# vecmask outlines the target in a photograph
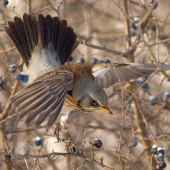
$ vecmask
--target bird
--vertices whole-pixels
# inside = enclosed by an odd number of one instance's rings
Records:
[[[15,112],[19,113],[19,118],[23,118],[27,115],[25,122],[28,123],[36,117],[35,125],[39,125],[45,121],[49,117],[47,127],[51,127],[55,122],[61,112],[61,117],[60,121],[63,125],[66,123],[69,113],[73,110],[78,109],[83,112],[87,113],[102,110],[112,115],[113,114],[108,106],[108,99],[106,93],[103,88],[107,88],[118,82],[118,76],[121,81],[128,81],[131,79],[135,79],[151,73],[157,69],[156,65],[152,64],[122,63],[100,63],[92,65],[73,62],[68,62],[70,57],[79,44],[77,36],[72,27],[68,26],[66,20],[61,20],[57,17],[52,17],[48,14],[45,18],[43,14],[39,14],[37,19],[34,15],[25,13],[22,20],[20,17],[15,16],[13,21],[8,21],[8,25],[4,25],[4,30],[16,48],[28,69],[31,82],[29,85],[18,92],[12,97],[10,99],[11,104],[15,107]]]

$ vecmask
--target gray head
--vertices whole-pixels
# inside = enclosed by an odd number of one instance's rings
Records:
[[[82,111],[86,112],[90,112],[100,110],[104,110],[104,111],[109,113],[112,114],[108,107],[108,99],[106,94],[104,90],[99,86],[95,83],[94,82],[90,82],[82,89],[81,90],[78,96],[80,97],[78,98],[77,99],[77,105]]]

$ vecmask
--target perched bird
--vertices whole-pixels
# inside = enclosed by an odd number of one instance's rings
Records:
[[[103,88],[107,88],[118,81],[117,75],[123,80],[127,81],[131,79],[135,79],[155,71],[157,67],[153,65],[137,64],[133,63],[129,64],[100,63],[92,65],[88,65],[72,62],[67,62],[69,58],[78,45],[77,35],[76,35],[71,27],[67,26],[67,20],[61,20],[57,17],[52,17],[48,14],[45,18],[42,14],[38,14],[38,21],[35,16],[24,13],[23,20],[16,16],[13,21],[9,21],[7,26],[3,28],[15,46],[23,60],[29,71],[29,76],[32,82],[31,84],[14,95],[10,100],[21,118],[27,115],[26,122],[27,123],[34,119],[38,115],[35,124],[40,125],[49,115],[49,119],[47,125],[49,127],[53,125],[61,111],[62,114],[61,121],[64,125],[71,110],[78,109],[84,112],[90,112],[99,110],[103,110],[108,113],[112,114],[108,107],[108,101],[107,96]]]

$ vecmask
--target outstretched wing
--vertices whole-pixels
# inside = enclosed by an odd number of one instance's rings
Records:
[[[16,108],[16,112],[18,112],[20,118],[24,117],[27,113],[29,115],[28,116],[26,120],[26,123],[30,122],[30,121],[38,115],[39,115],[38,119],[36,121],[36,125],[40,125],[47,117],[49,114],[51,115],[48,122],[47,126],[52,126],[56,120],[63,106],[67,92],[73,88],[73,73],[69,71],[56,69],[56,71],[49,72],[43,75],[37,79],[27,87],[22,90],[14,95],[10,100],[12,103]]]
[[[123,81],[128,81],[132,79],[136,79],[150,73],[154,72],[157,68],[157,66],[153,64],[143,64],[131,63],[127,64],[121,63],[102,63],[92,66],[92,73],[95,78],[95,82],[100,86],[104,88],[107,88],[114,84],[118,82],[118,76]],[[165,67],[162,68],[166,70],[170,69],[170,68],[165,66]]]

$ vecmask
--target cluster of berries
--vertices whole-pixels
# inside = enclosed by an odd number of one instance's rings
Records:
[[[136,24],[141,20],[139,19],[141,18],[138,17],[134,18],[134,22],[133,20],[131,27],[136,30],[137,29]],[[149,7],[152,7],[153,3],[154,4],[155,0],[153,0],[149,3]],[[154,5],[153,10],[155,10],[158,6],[158,2],[156,1],[155,5]]]
[[[22,72],[15,74],[15,80],[22,81],[23,82],[27,82],[29,78],[30,77],[26,74]],[[9,72],[15,73],[17,69],[16,65],[14,64],[13,64],[9,66]]]
[[[157,145],[153,145],[151,149],[152,154],[158,155],[157,156],[158,164],[156,165],[156,169],[159,170],[163,170],[166,166],[166,162],[164,160],[164,151],[161,147],[157,147]]]

